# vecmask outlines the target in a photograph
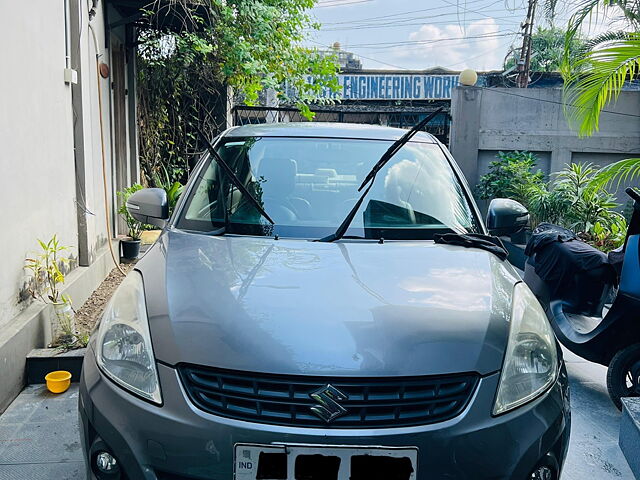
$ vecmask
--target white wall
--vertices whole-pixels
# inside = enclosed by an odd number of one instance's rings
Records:
[[[25,282],[24,260],[36,250],[38,238],[45,240],[56,233],[63,244],[71,246],[70,252],[73,257],[78,257],[78,231],[76,205],[76,180],[86,182],[86,198],[77,198],[78,202],[86,206],[87,228],[90,248],[93,252],[105,244],[106,238],[101,159],[99,114],[95,60],[96,49],[90,29],[86,1],[80,1],[82,30],[81,38],[70,47],[81,57],[82,117],[73,110],[71,87],[64,83],[65,53],[65,23],[64,0],[34,0],[28,1],[0,0],[0,172],[0,250],[2,254],[2,267],[0,271],[0,326],[10,320],[24,308],[27,302],[19,302],[19,294]],[[101,79],[108,187],[108,199],[112,199],[111,177],[110,96],[110,80]],[[74,121],[83,122],[84,131],[85,179],[77,178],[74,155]],[[91,23],[95,30],[101,60],[110,64],[109,52],[106,48],[101,1],[96,16]]]
[[[0,270],[0,323],[18,313],[18,290],[22,285],[24,274],[23,267],[26,256],[36,249],[36,238],[46,239],[56,232],[64,244],[75,245],[77,233],[75,207],[75,177],[72,128],[71,89],[62,81],[65,61],[64,12],[62,1],[41,0],[26,2],[0,1],[0,83],[0,169],[3,173],[0,188],[0,244],[4,266]]]
[[[96,69],[96,53],[100,56],[99,61],[110,65],[109,51],[105,46],[105,38],[104,17],[102,8],[98,8],[96,14],[89,27],[87,7],[87,2],[80,1],[80,6],[84,9],[80,47],[80,56],[82,64],[80,81],[83,81],[82,100],[83,106],[85,170],[86,202],[87,210],[93,214],[86,214],[87,226],[91,258],[95,257],[96,250],[103,246],[106,239],[106,223],[103,193],[103,176],[101,155],[100,122],[100,113],[97,88],[98,80]],[[103,132],[105,145],[106,173],[108,192],[108,201],[112,202],[112,180],[111,139],[110,80],[100,78],[100,85],[102,92],[102,112]]]

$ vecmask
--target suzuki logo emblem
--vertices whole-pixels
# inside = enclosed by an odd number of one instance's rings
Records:
[[[328,423],[332,422],[336,418],[345,414],[348,411],[337,402],[348,400],[348,396],[330,384],[328,384],[317,391],[310,394],[309,397],[319,403],[311,408],[311,411],[324,421]]]

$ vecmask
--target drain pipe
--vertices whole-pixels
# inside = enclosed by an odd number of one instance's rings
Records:
[[[64,13],[65,17],[64,24],[65,48],[65,69],[71,69],[71,49],[70,28],[70,13],[69,0],[64,0]]]
[[[106,159],[104,133],[102,96],[100,68],[100,57],[99,48],[96,35],[92,25],[89,23],[88,27],[92,34],[96,55],[96,74],[98,94],[99,120],[101,148],[102,173],[103,187],[103,195],[107,235],[107,242],[113,262],[123,276],[127,276],[126,275],[115,255],[111,239],[112,239],[110,211],[108,200],[108,192],[106,168]]]

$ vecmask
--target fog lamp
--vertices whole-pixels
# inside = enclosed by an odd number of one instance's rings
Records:
[[[109,453],[105,451],[101,451],[96,455],[95,459],[95,463],[97,468],[99,472],[112,475],[115,474],[119,471],[119,467],[116,459]]]
[[[548,466],[541,466],[536,468],[533,472],[530,477],[531,480],[555,480],[554,470]]]

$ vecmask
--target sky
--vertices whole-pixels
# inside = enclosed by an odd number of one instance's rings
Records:
[[[311,14],[322,26],[320,30],[311,34],[307,45],[322,48],[339,41],[343,50],[351,51],[360,57],[365,69],[426,69],[438,66],[458,71],[467,68],[472,68],[478,71],[501,70],[511,46],[521,47],[520,23],[526,18],[527,0],[319,0]],[[570,15],[565,11],[559,11],[556,23],[562,25]],[[538,15],[539,25],[544,23],[544,15]]]

